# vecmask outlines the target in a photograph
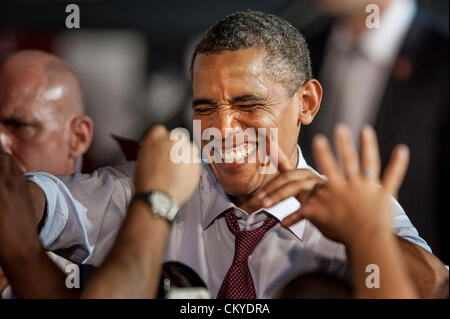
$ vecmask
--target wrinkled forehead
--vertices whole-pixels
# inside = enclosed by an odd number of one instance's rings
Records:
[[[193,65],[193,86],[194,96],[197,97],[210,95],[216,93],[226,91],[230,93],[238,91],[263,91],[267,89],[269,79],[266,75],[265,70],[265,54],[264,50],[256,48],[244,49],[234,51],[225,51],[215,54],[198,54]]]

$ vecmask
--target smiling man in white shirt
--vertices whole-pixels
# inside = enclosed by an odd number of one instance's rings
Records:
[[[278,173],[262,174],[260,169],[263,164],[262,160],[227,163],[216,162],[203,166],[199,185],[194,194],[181,209],[173,223],[164,259],[182,262],[194,269],[206,283],[212,296],[222,298],[269,298],[276,288],[299,274],[317,270],[350,278],[344,245],[328,239],[312,224],[305,219],[285,229],[280,223],[287,215],[290,223],[297,220],[300,204],[315,187],[324,181],[304,160],[297,141],[301,126],[310,124],[319,109],[322,93],[320,83],[311,77],[311,67],[306,45],[300,33],[287,22],[273,15],[255,12],[242,12],[224,18],[205,33],[194,51],[192,67],[194,119],[201,119],[201,131],[213,127],[222,133],[223,152],[236,152],[238,147],[251,148],[251,141],[225,149],[226,140],[233,137],[225,129],[241,132],[248,128],[278,129],[279,161]],[[92,174],[55,177],[44,173],[27,174],[32,189],[37,184],[45,196],[47,210],[37,210],[39,220],[45,216],[45,224],[40,234],[44,246],[50,250],[57,250],[68,259],[100,265],[111,247],[133,195],[132,176],[135,164],[129,163],[119,167],[100,169]],[[441,279],[442,266],[410,222],[398,203],[393,201],[393,230],[399,237],[410,272],[421,295],[428,296]]]

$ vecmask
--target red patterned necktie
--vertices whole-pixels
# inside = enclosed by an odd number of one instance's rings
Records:
[[[235,237],[235,251],[233,261],[223,281],[217,296],[220,299],[256,299],[256,294],[255,289],[248,263],[248,259],[266,232],[278,222],[275,218],[269,215],[264,222],[263,225],[256,229],[247,231],[241,231],[235,216],[234,210],[230,210],[224,215],[229,228]]]

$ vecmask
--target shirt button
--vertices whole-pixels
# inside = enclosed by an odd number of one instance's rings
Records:
[[[236,209],[234,213],[236,218],[238,218],[238,219],[242,217],[242,212],[238,210],[237,211]]]

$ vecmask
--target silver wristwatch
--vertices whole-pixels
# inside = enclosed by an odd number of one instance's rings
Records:
[[[166,194],[162,192],[158,191],[153,191],[145,193],[136,193],[134,196],[132,201],[142,201],[146,203],[151,207],[152,211],[155,216],[164,218],[171,222],[176,216],[178,212],[179,208],[176,201]]]

